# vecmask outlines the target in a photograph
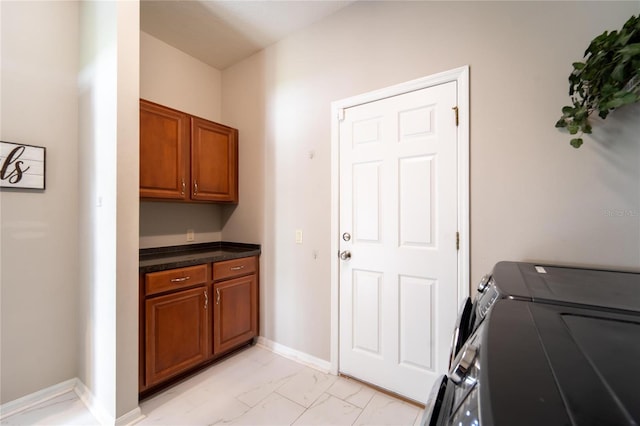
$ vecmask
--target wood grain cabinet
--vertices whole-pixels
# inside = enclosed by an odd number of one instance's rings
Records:
[[[209,288],[207,284],[208,265],[199,265],[194,267],[182,268],[146,274],[144,281],[145,292],[144,303],[144,387],[150,387],[204,362],[209,355],[210,340],[209,317]]]
[[[238,130],[195,117],[191,117],[191,158],[192,200],[222,202],[238,202],[238,146],[237,142],[238,136]]]
[[[180,201],[238,203],[238,130],[233,128],[197,117],[141,99],[140,104],[140,198],[145,199],[156,199]]]
[[[241,346],[254,341],[258,334],[258,256],[248,257],[156,272],[140,274],[140,395],[154,391],[172,379],[181,377],[195,369]]]
[[[246,258],[215,263],[213,267],[213,292],[215,299],[215,303],[213,307],[213,354],[219,354],[250,340],[256,337],[258,333],[257,302],[257,257]]]
[[[140,100],[140,197],[151,199],[188,200],[189,181],[190,120],[187,114],[149,102]]]

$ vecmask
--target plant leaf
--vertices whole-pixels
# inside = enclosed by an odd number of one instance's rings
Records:
[[[621,100],[622,100],[624,105],[633,103],[639,100],[640,99],[640,95],[630,92],[628,92],[621,96]]]
[[[619,81],[619,82],[623,81],[624,77],[624,73],[625,65],[627,65],[623,62],[620,62],[614,69],[611,74],[611,79],[612,77],[615,81]]]
[[[558,120],[555,125],[556,128],[563,128],[567,127],[567,124],[564,118],[562,118]]]
[[[576,109],[574,114],[575,118],[576,121],[580,122],[584,121],[587,117],[587,112],[586,107],[581,107],[577,109]]]
[[[571,135],[575,135],[579,131],[580,125],[574,121],[569,123],[568,122],[567,129]]]
[[[629,44],[619,50],[620,54],[632,56],[640,55],[640,43],[632,43],[634,44]]]
[[[601,106],[601,108],[609,109],[613,109],[618,108],[621,106],[625,105],[624,97],[615,97]]]
[[[633,36],[633,31],[631,34],[623,30],[620,34],[620,37],[616,43],[618,45],[619,45],[623,46],[627,44],[632,36]]]
[[[570,145],[577,149],[578,147],[579,149],[583,142],[582,138],[574,138],[570,140]]]

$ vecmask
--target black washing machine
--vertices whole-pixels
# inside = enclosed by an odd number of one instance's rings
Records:
[[[640,425],[640,273],[576,268],[515,262],[500,262],[480,283],[475,297],[464,302],[459,314],[457,326],[453,337],[450,370],[433,386],[422,421],[425,425]]]

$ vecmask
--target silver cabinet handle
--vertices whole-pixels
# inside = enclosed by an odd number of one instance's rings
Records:
[[[205,301],[205,310],[207,309],[208,305],[208,295],[207,290],[204,291]]]
[[[198,186],[197,181],[194,180],[194,192],[193,194],[194,196],[197,195],[198,191]]]
[[[170,280],[170,281],[175,283],[182,282],[186,281],[190,279],[190,276],[185,276],[187,277],[175,278]]]
[[[182,186],[181,195],[185,196],[185,189],[186,187],[184,178],[182,178]]]
[[[216,290],[217,295],[216,304],[219,305],[220,303],[220,291],[218,287]]]
[[[230,270],[235,271],[242,270],[246,266],[242,265],[240,266],[231,267]]]
[[[350,251],[347,250],[340,253],[339,254],[340,259],[345,260],[345,261],[350,259],[351,258],[351,254]]]

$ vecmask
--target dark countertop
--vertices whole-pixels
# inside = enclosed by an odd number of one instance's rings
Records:
[[[145,273],[154,272],[163,270],[214,262],[253,256],[261,254],[261,248],[259,244],[249,244],[230,242],[213,242],[208,243],[141,249],[139,250],[139,273]]]

